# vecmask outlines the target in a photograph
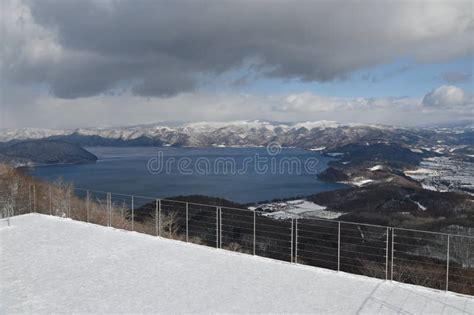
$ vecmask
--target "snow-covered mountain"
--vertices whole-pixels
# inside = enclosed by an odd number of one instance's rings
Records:
[[[91,128],[68,130],[59,130],[27,128],[12,130],[0,130],[0,142],[6,142],[15,140],[38,139],[48,138],[71,141],[85,145],[151,145],[196,146],[204,147],[213,146],[264,146],[272,142],[277,142],[284,146],[311,149],[324,147],[328,148],[355,142],[365,142],[369,143],[382,142],[401,142],[407,144],[429,144],[440,139],[446,141],[444,136],[449,133],[438,132],[434,130],[405,128],[379,125],[353,124],[346,124],[333,121],[321,121],[287,124],[289,123],[275,123],[256,120],[258,121],[210,122],[189,123],[176,126],[168,126],[162,123],[137,126],[106,128]]]

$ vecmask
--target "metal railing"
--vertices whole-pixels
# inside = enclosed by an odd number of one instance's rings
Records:
[[[82,189],[62,189],[50,185],[46,188],[32,186],[29,190],[29,211],[71,218],[77,220],[173,239],[285,261],[335,270],[466,294],[474,296],[474,236],[451,234],[315,218],[277,220],[265,216],[263,212],[222,206]]]

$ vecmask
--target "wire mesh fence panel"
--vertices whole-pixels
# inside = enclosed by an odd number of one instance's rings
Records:
[[[257,212],[255,215],[255,254],[261,256],[275,259],[290,262],[292,261],[292,225],[291,220],[276,220],[261,215]]]
[[[0,187],[0,219],[7,218],[11,217],[12,216],[20,214],[21,213],[15,212],[14,198],[11,194],[11,190],[7,187]]]
[[[89,191],[88,205],[89,209],[89,222],[92,223],[105,226],[109,226],[108,199],[108,193],[104,192],[94,191]]]
[[[71,192],[68,190],[61,187],[54,186],[50,186],[50,190],[48,193],[48,200],[50,197],[50,202],[49,206],[50,210],[50,214],[60,217],[69,217],[71,213]]]
[[[109,208],[110,216],[110,225],[115,228],[126,230],[132,230],[132,196],[119,194],[115,194],[111,193],[109,198],[110,200],[110,210]]]
[[[26,213],[33,212],[32,197],[32,185],[31,181],[22,176],[16,176],[14,171],[6,166],[0,164],[0,218],[10,218],[11,216],[24,214]]]
[[[208,246],[213,247],[217,247],[218,243],[217,236],[218,238],[218,211],[216,206],[195,204],[189,203],[188,206],[188,241],[194,243]]]
[[[76,220],[86,222],[88,221],[87,210],[87,191],[77,189],[69,188],[66,193],[68,194],[67,199],[69,203],[70,211],[70,218]]]
[[[184,202],[169,200],[161,200],[161,207],[159,213],[159,233],[161,237],[185,241],[186,239],[186,203]]]
[[[6,206],[10,208],[15,215],[25,214],[31,212],[31,207],[32,203],[31,196],[31,185],[26,182],[20,181],[14,185],[10,185],[9,187],[3,187],[4,191],[1,195]]]
[[[81,203],[78,198],[74,199],[75,191],[70,189],[66,186],[49,185],[49,186],[45,194],[47,197],[48,208],[45,212],[52,215],[65,218],[70,217],[76,220],[82,220],[81,211]]]
[[[448,235],[418,231],[399,229],[394,229],[393,241],[393,280],[432,288],[445,290],[447,286],[448,258]]]
[[[389,241],[390,229],[386,227],[355,223],[340,222],[340,270],[343,271],[383,279],[389,279]]]
[[[221,248],[233,251],[251,254],[253,254],[254,234],[254,212],[249,210],[220,207],[220,236],[219,236]]]
[[[15,215],[14,208],[14,206],[10,198],[6,195],[9,193],[0,189],[0,219],[3,218],[7,218]]]
[[[298,220],[297,233],[297,263],[325,268],[334,270],[338,270],[338,223],[331,221],[312,219],[306,219],[302,220]]]
[[[447,290],[464,294],[474,295],[474,237],[463,236],[461,235],[449,235],[449,266],[447,266],[448,274],[448,281]]]
[[[0,174],[0,208],[5,216],[18,215],[33,212],[32,199],[32,183],[22,177],[16,177],[4,170],[5,172]],[[0,164],[0,173],[2,170]]]
[[[12,193],[12,191],[10,187],[6,185],[5,186],[1,185],[3,183],[0,183],[0,219],[3,218],[8,218],[12,216],[21,214],[20,211],[15,211],[15,198]]]
[[[156,199],[138,196],[133,196],[134,206],[134,230],[138,232],[155,236],[158,235],[157,226],[158,221],[157,210],[157,206],[158,204]]]
[[[78,188],[72,188],[71,191],[71,218],[75,220],[86,222],[87,222],[87,190]]]
[[[41,183],[38,183],[32,186],[33,204],[34,212],[40,213],[43,214],[50,214],[50,210],[49,185]]]

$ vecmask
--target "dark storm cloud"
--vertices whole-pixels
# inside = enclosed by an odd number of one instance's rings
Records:
[[[167,96],[172,96],[184,90],[186,91],[194,89],[195,82],[191,76],[186,76],[185,74],[181,74],[177,72],[168,72],[162,71],[155,73],[150,73],[144,76],[143,80],[132,88],[132,90],[135,94],[145,96],[152,96],[156,95]]]
[[[15,65],[6,70],[7,75],[19,81],[31,80],[48,84],[55,95],[62,98],[75,98],[99,94],[122,84],[128,84],[135,94],[149,96],[168,96],[195,89],[199,75],[212,76],[250,64],[253,71],[265,76],[285,79],[296,78],[305,81],[325,81],[346,77],[354,70],[391,62],[403,56],[410,55],[422,62],[450,59],[472,53],[472,45],[469,40],[473,25],[468,2],[424,4],[420,3],[367,1],[360,2],[284,1],[167,1],[154,0],[136,1],[74,1],[45,0],[28,2],[34,22],[43,28],[54,33],[54,41],[61,49],[54,58],[35,59],[22,56],[26,62],[15,62],[16,54],[11,54],[9,62]]]

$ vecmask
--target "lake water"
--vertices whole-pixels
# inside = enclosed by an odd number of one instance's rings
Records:
[[[51,181],[61,178],[67,182],[72,182],[76,188],[80,188],[162,198],[181,195],[199,194],[224,198],[237,202],[246,203],[307,195],[347,187],[341,184],[325,183],[318,180],[316,173],[324,170],[331,159],[320,155],[319,153],[296,149],[282,149],[268,150],[264,148],[216,148],[128,147],[124,148],[110,147],[86,148],[99,158],[96,164],[40,166],[31,171],[31,175]]]

